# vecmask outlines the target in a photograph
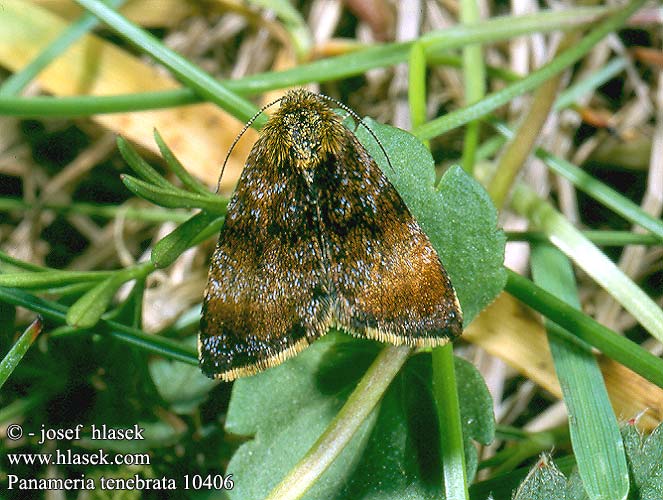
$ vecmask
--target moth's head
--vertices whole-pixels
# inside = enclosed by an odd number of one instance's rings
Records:
[[[289,91],[281,101],[279,109],[269,120],[268,134],[278,134],[280,146],[286,149],[284,153],[299,162],[303,162],[310,165],[309,162],[319,160],[331,151],[335,151],[341,148],[341,139],[343,135],[343,126],[339,117],[334,112],[325,99],[317,95],[302,89]]]

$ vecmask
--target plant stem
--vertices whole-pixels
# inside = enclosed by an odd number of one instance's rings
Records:
[[[410,354],[411,348],[404,346],[394,346],[388,345],[380,352],[342,408],[305,456],[272,491],[266,500],[295,500],[301,498],[306,492],[331,464],[349,442],[357,430],[371,413]]]

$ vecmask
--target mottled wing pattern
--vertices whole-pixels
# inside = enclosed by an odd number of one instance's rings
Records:
[[[393,186],[354,135],[348,131],[344,139],[342,159],[331,153],[318,169],[314,184],[320,208],[320,233],[328,250],[328,265],[335,292],[334,320],[352,333],[394,343],[418,346],[434,346],[443,344],[461,334],[462,326],[462,314],[455,292],[435,250]]]
[[[329,328],[331,318],[329,283],[324,279],[315,209],[311,203],[310,192],[302,175],[295,175],[288,164],[265,164],[263,139],[259,139],[252,151],[227,211],[226,219],[210,267],[210,272],[204,300],[199,341],[200,366],[206,375],[228,381],[241,376],[252,374],[279,363],[300,351]]]

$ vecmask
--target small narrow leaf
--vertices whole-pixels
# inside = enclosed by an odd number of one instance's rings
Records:
[[[172,264],[186,249],[190,247],[201,232],[218,218],[209,212],[200,212],[192,217],[158,242],[154,247],[151,254],[151,260],[155,267],[160,268],[165,268]]]
[[[156,142],[163,157],[167,163],[170,170],[174,172],[184,185],[194,192],[205,195],[209,195],[210,193],[207,187],[192,176],[185,168],[167,145],[157,130],[155,128],[154,133],[154,137]]]
[[[616,418],[611,406],[601,372],[589,345],[568,335],[555,335],[562,328],[547,320],[548,338],[557,374],[569,415],[570,435],[580,474],[587,494],[593,500],[625,499],[629,489],[629,479],[624,449]],[[572,267],[565,255],[551,245],[535,245],[532,250],[532,271],[535,282],[575,308],[580,309]]]
[[[51,288],[78,283],[92,282],[107,278],[111,274],[104,272],[87,272],[59,271],[44,271],[42,272],[34,272],[12,273],[0,274],[0,286],[5,287],[36,289]]]
[[[43,324],[40,316],[31,323],[18,340],[12,347],[0,363],[0,389],[18,365],[21,360],[38,335],[41,333]]]
[[[162,176],[138,154],[138,152],[131,146],[127,140],[120,136],[117,139],[118,150],[129,166],[141,177],[146,181],[165,189],[174,189],[174,186],[170,183]]]
[[[119,288],[123,283],[127,281],[127,276],[118,271],[115,275],[108,278],[97,285],[86,293],[75,302],[69,309],[66,316],[66,321],[68,325],[80,328],[90,328],[96,325],[102,315],[107,309],[112,299]]]
[[[170,208],[200,208],[215,214],[224,213],[227,205],[227,200],[211,194],[207,195],[203,195],[192,193],[179,189],[168,189],[142,181],[134,177],[127,175],[122,175],[121,178],[126,187],[135,194],[158,205]]]
[[[512,206],[518,213],[529,218],[533,226],[545,232],[552,243],[569,257],[622,305],[652,336],[663,341],[663,312],[657,304],[602,252],[593,244],[572,224],[548,202],[542,199],[532,190],[523,184],[518,184],[514,191]]]

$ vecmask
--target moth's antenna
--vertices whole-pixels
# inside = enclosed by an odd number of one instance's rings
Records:
[[[357,113],[343,103],[329,96],[323,94],[319,94],[322,98],[332,102],[345,111],[351,115],[356,121],[358,125],[362,125],[369,133],[374,139],[380,148],[384,155],[391,170],[395,172],[395,170],[386,151],[381,142],[375,134],[364,122],[362,118],[357,115]]]
[[[268,108],[281,101],[284,97],[281,97],[265,105],[248,121],[234,140],[230,147],[226,156],[224,160],[220,174],[217,183],[217,188],[216,192],[218,193],[222,176],[223,176],[227,162],[234,148],[242,136],[260,115]]]

